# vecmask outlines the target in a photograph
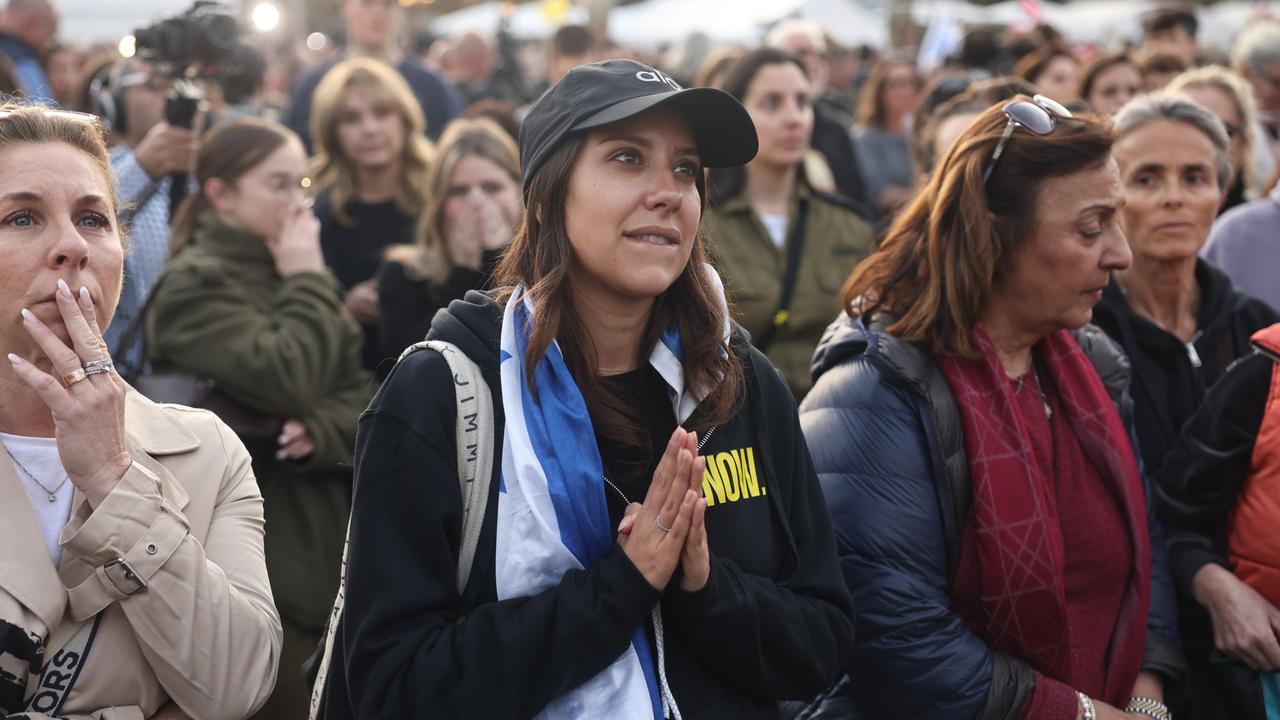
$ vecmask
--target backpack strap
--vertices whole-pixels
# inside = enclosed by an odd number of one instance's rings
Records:
[[[454,345],[439,340],[429,340],[409,348],[406,353],[425,346],[441,354],[448,362],[454,378],[457,418],[455,429],[457,453],[457,469],[464,510],[460,551],[457,570],[457,590],[462,595],[470,575],[488,503],[494,456],[495,421],[490,390],[478,366]]]
[[[431,349],[443,356],[448,363],[454,382],[456,409],[456,466],[464,512],[456,578],[457,591],[461,597],[469,579],[488,504],[495,450],[495,417],[490,389],[477,364],[454,345],[443,341],[432,340],[421,342],[407,348],[400,356],[401,360],[411,353],[423,349]],[[317,720],[325,715],[323,703],[327,678],[331,665],[337,626],[344,608],[350,528],[349,518],[340,571],[340,582],[326,630],[311,695],[309,715],[310,720]]]

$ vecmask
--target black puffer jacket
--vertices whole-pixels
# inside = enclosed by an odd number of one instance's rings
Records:
[[[812,362],[816,385],[801,406],[801,421],[832,515],[843,570],[857,609],[849,688],[859,720],[889,718],[1014,720],[1034,689],[1034,672],[1024,661],[992,651],[950,608],[951,583],[957,566],[962,528],[969,511],[972,491],[959,411],[949,387],[929,354],[884,332],[883,325],[842,318],[829,327]],[[1152,539],[1152,585],[1144,668],[1177,677],[1182,672],[1173,591],[1159,526],[1147,503]],[[1075,334],[1130,428],[1129,368],[1124,357],[1099,329],[1088,326]],[[836,698],[811,717],[850,717],[836,708],[848,698]]]

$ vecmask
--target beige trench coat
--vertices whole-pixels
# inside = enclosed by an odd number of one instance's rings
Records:
[[[281,645],[281,624],[273,603],[264,560],[262,499],[250,465],[250,457],[234,434],[209,412],[155,404],[131,389],[126,399],[126,436],[134,463],[106,499],[92,512],[78,491],[59,541],[64,550],[60,566],[54,568],[21,484],[10,462],[0,462],[0,704],[0,716],[86,720],[145,720],[171,699],[193,718],[214,720],[246,718],[266,699],[274,684]],[[21,715],[24,702],[13,697],[36,698],[33,707]],[[121,564],[112,564],[118,557],[127,561],[132,577]],[[81,664],[74,650],[87,644]],[[52,707],[59,694],[65,695],[60,707]],[[75,676],[69,693],[60,691]]]

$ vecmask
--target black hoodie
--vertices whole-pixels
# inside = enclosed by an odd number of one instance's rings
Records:
[[[531,597],[496,602],[494,562],[499,461],[495,463],[489,503],[470,579],[460,598],[455,586],[462,506],[456,473],[454,388],[446,361],[434,351],[417,351],[400,361],[360,420],[356,452],[356,486],[350,536],[346,608],[335,643],[334,664],[326,694],[327,718],[529,718],[552,700],[596,675],[622,654],[659,601],[664,621],[665,671],[684,718],[779,718],[777,699],[811,697],[826,687],[840,672],[852,643],[852,606],[838,566],[829,518],[786,384],[763,356],[748,346],[741,350],[747,376],[745,404],[734,420],[712,432],[701,453],[725,464],[724,500],[708,506],[706,523],[713,561],[708,586],[695,593],[653,589],[618,547],[591,569],[568,571],[558,586]],[[503,425],[498,367],[501,306],[487,295],[473,291],[436,316],[428,337],[453,343],[479,364],[495,398],[498,459]],[[748,448],[755,476],[747,477]]]
[[[1250,338],[1256,332],[1280,320],[1275,311],[1262,302],[1236,290],[1223,272],[1204,260],[1197,260],[1195,278],[1201,295],[1196,334],[1187,345],[1133,310],[1114,278],[1104,292],[1102,301],[1094,308],[1093,322],[1119,343],[1130,358],[1133,368],[1132,394],[1135,402],[1135,422],[1144,467],[1149,475],[1155,474],[1176,442],[1181,428],[1203,401],[1206,390],[1216,382],[1234,360],[1250,352]]]

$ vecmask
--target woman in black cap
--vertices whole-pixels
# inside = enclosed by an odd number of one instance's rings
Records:
[[[744,108],[724,92],[707,88],[683,90],[665,74],[629,60],[613,60],[575,68],[535,104],[524,122],[520,145],[526,207],[522,225],[497,271],[501,291],[469,294],[436,316],[428,339],[448,342],[478,366],[492,397],[494,437],[475,443],[478,455],[492,454],[493,470],[472,561],[465,535],[469,505],[459,490],[457,442],[457,404],[473,394],[456,390],[451,360],[435,350],[410,351],[400,361],[361,420],[344,613],[335,633],[329,682],[317,690],[329,717],[622,718],[781,717],[776,701],[821,692],[841,669],[852,638],[851,605],[837,566],[831,527],[786,384],[732,324],[721,282],[706,262],[700,223],[706,198],[703,168],[745,164],[757,150],[754,128]]]

